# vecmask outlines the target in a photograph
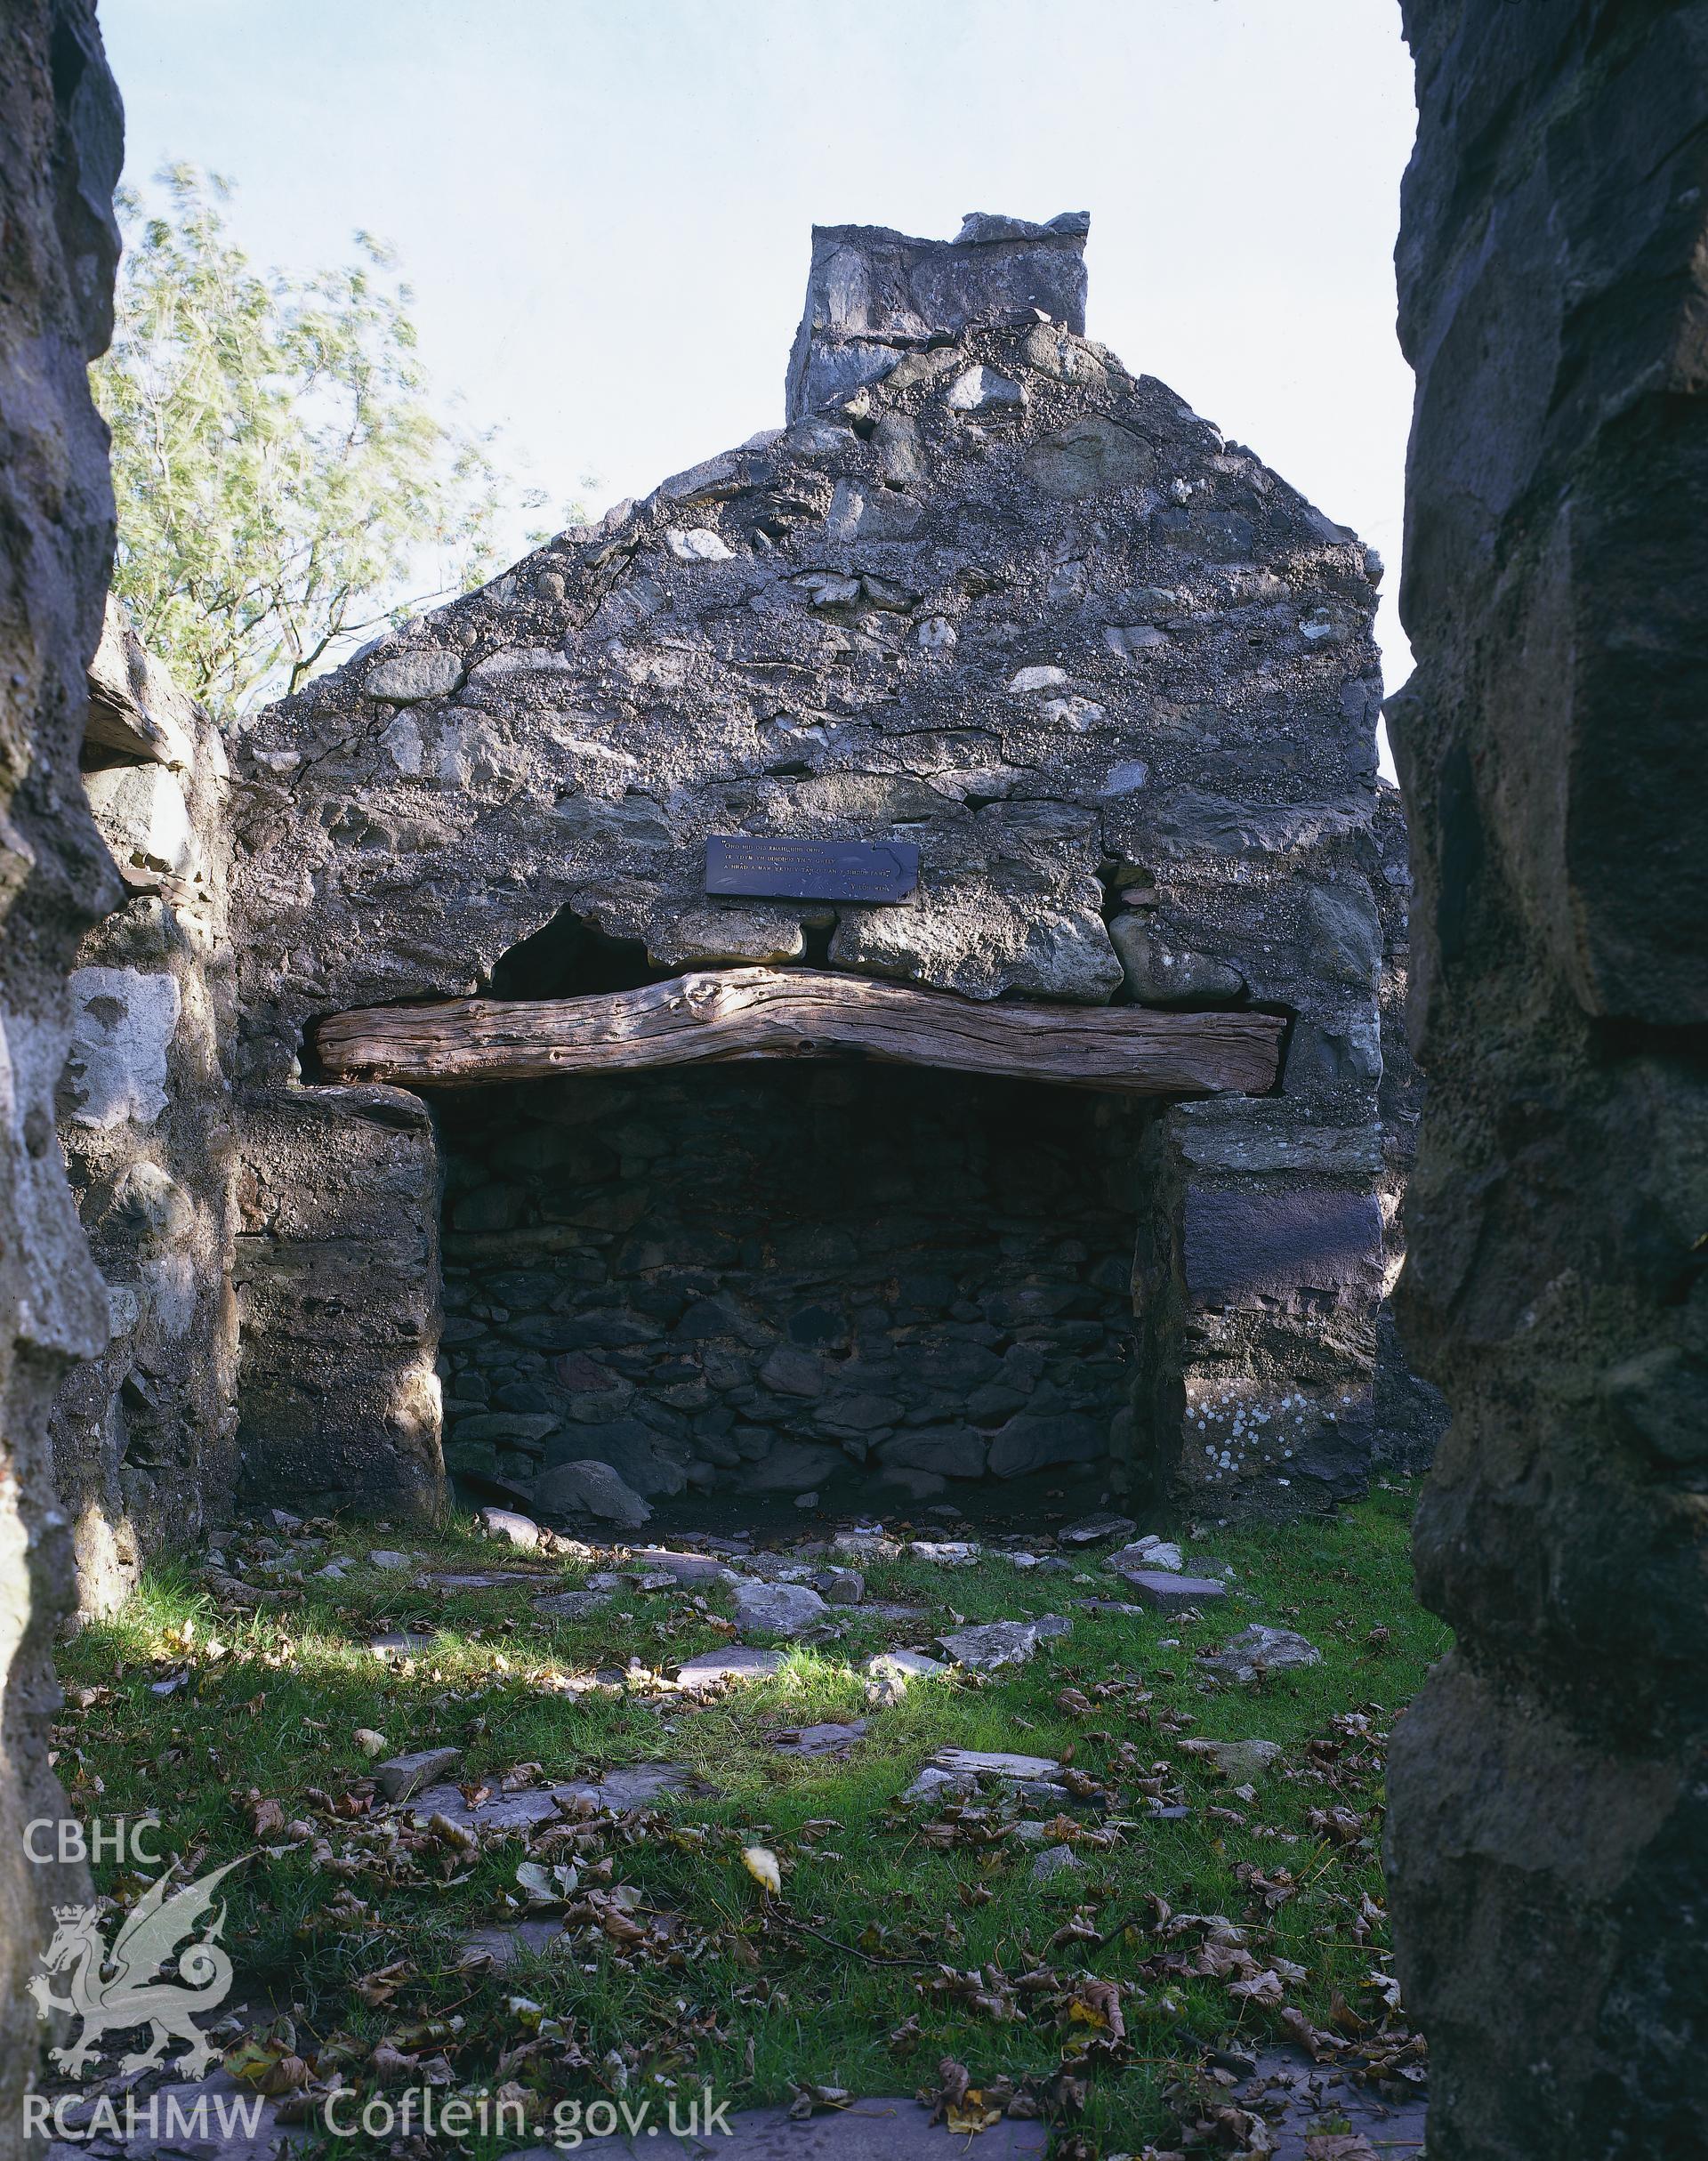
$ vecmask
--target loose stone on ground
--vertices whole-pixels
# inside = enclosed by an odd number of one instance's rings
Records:
[[[1284,1753],[1279,1744],[1256,1738],[1236,1741],[1217,1741],[1202,1738],[1186,1738],[1180,1743],[1182,1752],[1208,1760],[1231,1783],[1250,1779],[1268,1770]]]
[[[592,1779],[563,1782],[511,1793],[495,1792],[471,1808],[455,1785],[435,1786],[413,1794],[416,1823],[424,1826],[437,1815],[460,1829],[520,1828],[559,1816],[562,1803],[587,1801],[618,1812],[648,1804],[660,1794],[683,1790],[691,1774],[684,1764],[653,1762],[608,1770]]]
[[[1004,1620],[971,1626],[937,1637],[935,1641],[951,1660],[973,1671],[990,1672],[1008,1665],[1025,1663],[1035,1656],[1042,1641],[1069,1633],[1072,1624],[1059,1616],[1047,1615],[1026,1621]]]
[[[487,1536],[528,1550],[537,1549],[541,1542],[541,1528],[529,1518],[517,1512],[489,1505],[479,1511],[479,1520]]]
[[[571,1620],[585,1620],[595,1617],[611,1605],[614,1594],[610,1591],[582,1589],[563,1592],[537,1597],[531,1601],[535,1611],[545,1616]]]
[[[1099,1513],[1087,1517],[1057,1532],[1058,1542],[1065,1545],[1078,1547],[1100,1543],[1106,1539],[1131,1537],[1137,1527],[1133,1520],[1119,1515]]]
[[[846,1722],[826,1722],[798,1728],[779,1729],[768,1737],[770,1746],[780,1754],[806,1756],[843,1753],[863,1738],[866,1730],[866,1722],[862,1719]]]
[[[1107,1569],[1116,1573],[1130,1569],[1179,1571],[1183,1568],[1183,1557],[1180,1545],[1154,1536],[1148,1536],[1124,1546],[1104,1557],[1101,1565]]]
[[[409,1753],[375,1764],[374,1773],[375,1779],[387,1800],[395,1803],[406,1802],[455,1767],[461,1760],[461,1751],[454,1747],[439,1747]]]
[[[1267,1673],[1287,1672],[1321,1663],[1322,1652],[1296,1632],[1254,1624],[1229,1640],[1219,1653],[1198,1653],[1197,1664],[1204,1673],[1237,1685],[1247,1685]]]
[[[1173,1611],[1226,1597],[1226,1586],[1218,1580],[1150,1569],[1123,1569],[1116,1571],[1122,1581],[1131,1589],[1140,1604],[1153,1610]]]
[[[786,1657],[782,1652],[733,1643],[722,1649],[705,1651],[683,1663],[678,1669],[677,1685],[688,1690],[715,1688],[725,1683],[768,1678],[781,1670]]]
[[[736,1588],[736,1618],[744,1632],[787,1637],[795,1635],[829,1618],[829,1609],[818,1593],[806,1584],[754,1583],[743,1580]]]
[[[1043,1849],[1035,1858],[1030,1872],[1031,1882],[1041,1884],[1050,1882],[1063,1874],[1079,1871],[1083,1867],[1075,1855],[1072,1848],[1064,1842]]]
[[[866,1692],[868,1702],[884,1706],[900,1701],[909,1686],[914,1680],[941,1676],[953,1671],[949,1665],[913,1650],[900,1649],[878,1654],[867,1660],[862,1669],[866,1678]]]
[[[936,1749],[900,1798],[904,1801],[942,1799],[971,1793],[981,1778],[995,1779],[1034,1805],[1065,1807],[1071,1796],[1059,1778],[1060,1766],[1056,1760],[1004,1752],[986,1752],[945,1747]]]

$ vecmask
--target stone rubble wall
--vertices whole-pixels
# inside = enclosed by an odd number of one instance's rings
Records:
[[[699,1491],[797,1495],[858,1475],[891,1488],[890,1504],[941,1496],[954,1481],[1108,1463],[1111,1427],[1130,1391],[1133,1327],[1130,1283],[1142,1104],[1037,1085],[866,1065],[813,1069],[733,1068],[440,1093],[434,1103],[446,1191],[444,1375],[450,1468],[524,1486],[559,1463],[606,1461],[644,1498]]]
[[[241,1149],[234,1272],[241,1328],[238,1428],[240,1492],[256,1505],[355,1506],[393,1518],[436,1515],[443,1502],[440,1391],[434,1361],[439,1331],[439,1165],[428,1112],[419,1098],[399,1088],[350,1087],[246,1092],[238,1108]]]
[[[973,996],[1268,1006],[1293,1016],[1282,1098],[1180,1113],[1172,1179],[1206,1230],[1168,1260],[1178,1328],[1140,1327],[1162,1363],[1132,1424],[1136,1468],[1227,1503],[1293,1505],[1355,1486],[1370,1445],[1380,1259],[1376,1090],[1381,1058],[1374,555],[1166,390],[1020,298],[1027,278],[1073,283],[1061,310],[1076,321],[1081,228],[996,222],[947,246],[839,228],[816,258],[801,380],[853,328],[887,326],[868,380],[799,418],[549,544],[489,586],[421,618],[260,718],[237,747],[233,931],[241,972],[236,1078],[315,1125],[312,1024],[336,1009],[482,990],[505,956],[566,912],[632,954],[634,982],[695,966],[808,960]],[[922,894],[905,907],[713,901],[702,890],[705,840],[715,832],[911,840],[922,853]],[[910,323],[888,315],[904,271]],[[849,300],[863,277],[876,318]]]
[[[224,917],[230,854],[226,760],[220,730],[148,654],[109,600],[84,747],[85,788],[125,886],[125,904],[83,939],[70,980],[72,1045],[58,1093],[60,1133],[85,1229],[107,1285],[114,1333],[104,1352],[67,1376],[52,1417],[56,1479],[75,1525],[79,1611],[108,1609],[131,1588],[142,1557],[221,1520],[235,1485],[237,1310],[230,1284],[236,1133],[222,1056],[234,1034],[235,972]]]
[[[1384,937],[1381,997],[1382,1071],[1380,1085],[1382,1170],[1378,1190],[1383,1222],[1384,1300],[1378,1312],[1374,1418],[1374,1458],[1406,1476],[1428,1471],[1449,1419],[1447,1404],[1440,1391],[1411,1369],[1394,1313],[1394,1297],[1406,1262],[1405,1199],[1415,1163],[1425,1085],[1407,1036],[1406,1013],[1410,970],[1411,876],[1406,811],[1398,788],[1384,781],[1379,794],[1376,830],[1382,855],[1381,878],[1374,882]]]
[[[92,822],[77,770],[87,706],[85,672],[99,639],[115,527],[104,432],[89,395],[85,366],[109,342],[118,238],[109,206],[123,153],[120,109],[88,0],[16,0],[6,12],[6,54],[0,74],[0,246],[4,247],[5,307],[0,313],[0,2157],[22,2157],[22,2102],[51,2032],[39,2023],[25,1982],[52,1933],[52,1907],[91,1895],[81,1867],[31,1866],[24,1851],[24,1825],[68,1811],[49,1762],[50,1722],[60,1701],[50,1663],[54,1630],[72,1601],[70,1522],[53,1489],[48,1421],[55,1389],[70,1363],[97,1354],[108,1338],[106,1299],[82,1233],[53,1132],[53,1093],[71,1035],[65,981],[78,938],[120,899],[118,880]]]
[[[1418,668],[1388,707],[1414,829],[1413,1018],[1429,1083],[1398,1300],[1406,1343],[1453,1408],[1416,1525],[1418,1587],[1457,1638],[1394,1734],[1388,1864],[1405,1995],[1431,2044],[1430,2152],[1446,2161],[1584,2161],[1701,2149],[1708,2095],[1708,951],[1701,769],[1708,646],[1708,414],[1702,354],[1708,263],[1708,7],[1557,1],[1482,9],[1406,0],[1421,112],[1398,245],[1402,341],[1419,375],[1408,480],[1405,615]]]

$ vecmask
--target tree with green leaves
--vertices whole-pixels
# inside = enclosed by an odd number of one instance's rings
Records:
[[[230,183],[181,164],[159,174],[165,204],[152,214],[128,191],[119,200],[127,238],[113,348],[93,370],[96,398],[112,430],[118,541],[114,585],[143,641],[164,657],[184,688],[224,719],[294,689],[391,620],[492,575],[500,483],[486,437],[454,425],[429,407],[406,287],[396,281],[391,253],[367,234],[358,234],[359,261],[306,278],[259,273],[230,236],[223,214]]]

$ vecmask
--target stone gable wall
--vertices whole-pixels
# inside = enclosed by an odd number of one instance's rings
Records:
[[[493,585],[416,621],[260,719],[237,746],[232,928],[239,956],[238,1079],[266,1100],[269,1133],[290,1101],[312,1121],[314,1020],[338,1008],[484,990],[514,947],[570,918],[629,952],[634,981],[693,966],[809,961],[974,997],[1270,1007],[1292,1015],[1283,1096],[1178,1113],[1157,1184],[1230,1248],[1213,1268],[1158,1231],[1177,1318],[1135,1433],[1145,1475],[1284,1505],[1355,1488],[1368,1450],[1379,1284],[1380,847],[1375,830],[1375,559],[1244,448],[1039,304],[1078,320],[1083,220],[1041,227],[985,220],[948,245],[856,227],[821,233],[793,380],[827,401],[537,551]],[[903,907],[713,901],[702,890],[705,843],[713,833],[908,839],[922,851],[921,894]],[[1269,1443],[1283,1423],[1309,1467],[1295,1489]]]

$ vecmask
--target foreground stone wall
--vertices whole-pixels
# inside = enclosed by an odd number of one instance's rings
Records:
[[[235,971],[224,917],[230,858],[225,756],[220,730],[148,654],[109,601],[84,746],[85,788],[125,885],[126,904],[82,941],[71,979],[72,1041],[59,1093],[60,1129],[82,1218],[108,1288],[114,1334],[105,1351],[68,1375],[54,1408],[53,1432],[57,1486],[75,1524],[79,1610],[91,1615],[123,1599],[147,1552],[194,1536],[229,1504],[235,1480],[237,1310],[230,1283],[235,1134],[223,1058],[234,1030]]]
[[[48,1722],[59,1700],[50,1665],[53,1627],[70,1601],[73,1570],[69,1523],[52,1489],[47,1425],[53,1392],[69,1361],[96,1353],[107,1340],[106,1300],[81,1232],[54,1134],[54,1088],[70,1038],[65,979],[77,938],[120,899],[117,877],[92,821],[77,770],[87,705],[85,673],[98,641],[114,532],[104,432],[89,398],[85,365],[108,342],[117,239],[109,202],[121,162],[120,109],[86,0],[18,0],[7,9],[0,88],[0,232],[5,304],[0,317],[0,2156],[21,2153],[21,2096],[34,2076],[44,2036],[24,1982],[52,1932],[51,1906],[88,1895],[80,1872],[28,1863],[22,1826],[67,1807],[48,1762]]]
[[[474,991],[563,912],[628,956],[630,983],[693,966],[805,960],[972,996],[1269,1008],[1293,1016],[1282,1097],[1183,1118],[1157,1181],[1188,1212],[1188,1238],[1156,1226],[1142,1336],[1155,1368],[1132,1406],[1132,1469],[1231,1509],[1355,1489],[1371,1455],[1380,1248],[1376,1089],[1381,1063],[1374,725],[1381,683],[1371,632],[1378,560],[1170,391],[1082,336],[1084,219],[975,219],[955,244],[849,226],[817,234],[811,289],[791,370],[791,421],[572,532],[262,715],[238,748],[233,928],[241,972],[237,1077],[267,1100],[269,1133],[296,1107],[314,1131],[312,1027],[335,1009]],[[899,907],[707,899],[704,844],[713,833],[910,840],[923,862],[918,901]],[[255,1334],[244,1368],[270,1373],[288,1355]],[[1319,1474],[1295,1485],[1284,1450],[1305,1447]],[[265,1419],[244,1413],[258,1463]],[[356,1428],[328,1447],[348,1465]]]
[[[348,1504],[391,1516],[434,1516],[444,1500],[439,1383],[433,1366],[439,1329],[439,1165],[428,1110],[417,1096],[400,1089],[370,1086],[246,1092],[239,1109],[240,1155],[234,1270],[240,1317],[238,1429],[241,1491],[252,1503],[307,1508]]]
[[[1701,746],[1708,667],[1708,429],[1702,326],[1708,314],[1708,8],[1541,1],[1519,9],[1406,0],[1421,113],[1399,247],[1402,339],[1418,373],[1403,608],[1419,668],[1389,707],[1414,831],[1414,1007],[1429,1085],[1401,1298],[1406,1336],[1454,1412],[1417,1528],[1418,1582],[1459,1641],[1396,1733],[1390,1861],[1404,1986],[1432,2044],[1431,2153],[1447,2161],[1581,2161],[1700,2150],[1708,2088],[1708,1076]]]
[[[846,1069],[741,1068],[552,1082],[441,1095],[435,1105],[446,1189],[444,1357],[451,1468],[556,1492],[552,1467],[590,1458],[610,1464],[643,1500],[684,1491],[824,1496],[851,1506],[850,1479],[890,1488],[879,1504],[965,1496],[965,1481],[1089,1465],[1107,1483],[1112,1420],[1125,1407],[1132,1374],[1131,1255],[1140,1203],[1135,1182],[1143,1106],[1119,1098],[943,1073],[864,1065]]]
[[[1395,1318],[1393,1294],[1403,1275],[1406,1254],[1406,1200],[1414,1167],[1425,1088],[1407,1034],[1406,1015],[1411,960],[1409,835],[1398,788],[1385,781],[1380,786],[1376,825],[1382,873],[1375,884],[1382,931],[1381,1002],[1382,1073],[1379,1089],[1382,1165],[1378,1190],[1382,1219],[1384,1301],[1378,1313],[1374,1416],[1376,1460],[1407,1476],[1428,1471],[1450,1417],[1442,1391],[1412,1370]]]

